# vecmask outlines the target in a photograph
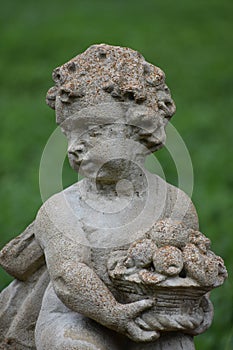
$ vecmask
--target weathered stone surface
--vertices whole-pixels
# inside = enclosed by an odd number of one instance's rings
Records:
[[[16,280],[11,283],[0,295],[0,349],[5,350],[9,349],[24,350],[35,350],[34,332],[35,326],[40,310],[43,296],[49,282],[48,272],[44,266],[28,278],[28,280],[23,282]]]
[[[194,206],[186,194],[145,169],[144,165],[146,156],[163,146],[166,138],[165,126],[176,110],[165,82],[164,73],[158,68],[146,62],[140,54],[130,49],[101,44],[93,46],[53,72],[54,85],[47,94],[47,104],[56,110],[56,119],[68,141],[68,155],[71,166],[86,178],[52,197],[43,204],[32,227],[4,248],[0,256],[0,263],[10,274],[23,281],[15,281],[0,296],[0,339],[3,349],[35,349],[40,350],[61,349],[142,350],[194,349],[193,336],[201,333],[207,329],[212,321],[213,309],[209,299],[209,290],[222,284],[227,274],[222,260],[210,251],[210,242],[199,230],[198,219]],[[46,266],[41,267],[44,253]]]
[[[56,85],[49,90],[47,96],[47,104],[56,110],[57,123],[61,123],[66,117],[70,117],[72,111],[76,112],[86,107],[102,103],[117,101],[132,101],[138,104],[142,104],[155,110],[159,109],[166,118],[170,118],[175,113],[175,106],[170,96],[169,90],[165,83],[165,75],[161,69],[145,61],[144,57],[139,53],[128,48],[105,45],[94,45],[62,66],[55,69],[53,73],[53,79]],[[67,114],[64,108],[65,104],[67,107]]]
[[[19,280],[25,281],[36,271],[45,264],[43,251],[35,239],[34,232],[34,223],[32,223],[23,233],[8,243],[0,252],[0,265],[11,275]]]
[[[108,265],[109,275],[113,283],[122,291],[123,299],[132,302],[140,300],[146,295],[156,299],[156,305],[142,315],[142,319],[156,331],[182,331],[195,335],[206,330],[207,325],[211,324],[213,313],[212,307],[206,294],[209,290],[222,284],[227,275],[222,259],[209,250],[210,242],[204,235],[185,226],[179,222],[173,222],[169,219],[159,221],[145,234],[143,238],[134,242],[129,248],[127,252],[123,252],[118,256],[114,254],[109,260]],[[208,304],[208,311],[206,301]]]

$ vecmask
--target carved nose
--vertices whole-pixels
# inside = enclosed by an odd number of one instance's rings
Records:
[[[175,108],[173,103],[172,100],[167,98],[167,99],[162,100],[164,101],[159,101],[158,103],[158,107],[166,113],[166,118],[168,118],[172,116],[174,114]]]
[[[68,153],[77,157],[78,155],[78,157],[83,153],[84,149],[84,145],[80,144],[82,145],[72,145],[68,147]]]

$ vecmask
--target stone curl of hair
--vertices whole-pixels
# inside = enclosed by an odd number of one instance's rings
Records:
[[[75,103],[75,107],[77,111],[83,108],[103,102],[110,102],[114,99],[115,101],[142,104],[159,112],[162,117],[170,119],[175,112],[175,105],[171,97],[170,92],[165,82],[165,74],[161,69],[145,61],[144,57],[138,52],[128,48],[102,44],[89,47],[86,51],[67,62],[53,71],[53,78],[55,85],[47,92],[46,102],[51,108],[55,109],[56,105],[56,99],[59,98],[60,102],[65,105]]]

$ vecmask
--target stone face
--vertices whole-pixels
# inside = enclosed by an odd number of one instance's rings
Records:
[[[194,349],[193,337],[205,331],[212,324],[213,308],[209,298],[209,291],[223,283],[227,275],[223,260],[210,250],[210,242],[199,230],[198,219],[194,206],[186,194],[154,174],[149,173],[144,166],[146,156],[162,147],[166,140],[165,126],[176,110],[161,69],[150,64],[137,52],[130,49],[101,44],[93,46],[55,70],[53,74],[55,85],[48,91],[47,102],[56,112],[56,119],[68,141],[68,158],[73,169],[83,175],[84,179],[53,196],[42,205],[33,224],[21,235],[10,242],[0,253],[0,263],[16,280],[0,294],[0,348],[24,350],[29,349],[45,350],[56,349],[111,349],[154,350],[165,349]]]

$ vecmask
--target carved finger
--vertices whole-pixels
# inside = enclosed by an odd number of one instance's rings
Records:
[[[137,302],[135,302],[131,305],[133,305],[134,315],[137,316],[141,314],[143,312],[149,309],[154,306],[155,302],[153,300],[149,299],[144,299]]]
[[[143,330],[137,325],[133,322],[130,322],[128,325],[128,337],[137,342],[150,342],[155,340],[159,338],[160,334],[159,332],[153,331],[149,331]]]
[[[142,318],[138,317],[135,319],[135,324],[139,326],[142,330],[151,331],[153,330]]]

